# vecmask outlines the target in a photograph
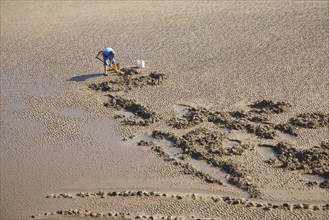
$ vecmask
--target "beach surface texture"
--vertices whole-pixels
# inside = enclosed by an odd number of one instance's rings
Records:
[[[329,213],[329,41],[329,1],[13,1],[1,1],[1,96],[0,100],[1,120],[0,176],[1,180],[0,219],[87,219],[91,218],[126,219],[308,219],[328,219]],[[116,59],[120,66],[120,73],[109,72],[108,76],[103,76],[103,64],[94,56],[106,47],[116,50]],[[145,68],[136,68],[137,60],[145,60]]]

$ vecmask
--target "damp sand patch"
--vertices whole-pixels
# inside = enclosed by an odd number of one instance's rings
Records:
[[[69,118],[75,118],[82,117],[88,114],[88,112],[84,111],[84,110],[72,108],[63,108],[59,109],[54,107],[51,107],[50,110],[62,117]]]
[[[5,107],[0,106],[2,108],[5,110],[12,111],[20,111],[24,110],[28,108],[28,106],[24,101],[18,100],[8,100],[5,105],[2,105]]]

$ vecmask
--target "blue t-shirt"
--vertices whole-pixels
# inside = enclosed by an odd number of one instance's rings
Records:
[[[116,63],[114,56],[114,54],[110,54],[113,50],[113,49],[108,47],[109,48],[105,48],[103,51],[103,57],[104,65],[108,65],[108,61],[109,59],[112,63]]]
[[[114,51],[112,50],[114,49],[107,47],[109,48],[105,48],[103,51],[103,53],[106,57],[110,57],[110,52]]]

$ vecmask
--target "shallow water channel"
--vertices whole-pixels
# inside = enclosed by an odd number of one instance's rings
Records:
[[[135,114],[129,111],[125,110],[119,110],[121,111],[117,111],[118,116],[119,115],[122,115],[126,117],[126,118],[130,117],[134,117],[135,115]]]
[[[323,182],[325,179],[325,178],[319,175],[311,174],[305,174],[301,175],[302,179],[304,179],[306,181],[313,181],[311,182],[315,181],[319,183]]]
[[[241,142],[237,140],[226,140],[224,141],[223,142],[223,146],[226,148],[231,148],[235,146],[240,144]]]
[[[277,159],[278,154],[270,147],[259,147],[257,148],[259,153],[263,156],[269,159]]]
[[[175,109],[178,114],[179,119],[180,118],[184,118],[182,117],[187,113],[189,108],[191,107],[187,105],[177,104],[179,105],[175,105]]]
[[[285,140],[283,141],[287,141],[293,143],[295,142],[297,137],[293,135],[279,131],[276,132],[280,139]]]

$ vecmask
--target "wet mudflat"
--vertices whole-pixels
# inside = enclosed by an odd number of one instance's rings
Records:
[[[164,219],[253,219],[255,215],[260,219],[325,219],[328,214],[328,117],[329,101],[328,92],[327,32],[328,2],[145,2],[141,1],[110,4],[95,2],[1,2],[1,167],[1,219],[60,219],[95,218],[129,219],[135,218]],[[110,73],[108,77],[102,76],[102,64],[92,58],[106,45],[116,49],[123,74]],[[138,59],[146,60],[146,69],[134,68]]]

